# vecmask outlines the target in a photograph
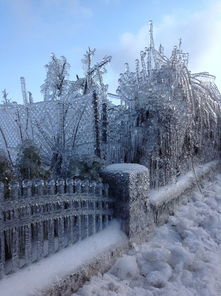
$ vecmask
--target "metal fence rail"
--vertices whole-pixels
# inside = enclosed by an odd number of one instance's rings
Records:
[[[54,253],[103,229],[113,217],[113,206],[114,200],[108,196],[108,185],[100,183],[70,179],[68,180],[62,180],[45,182],[41,180],[33,182],[28,181],[21,184],[15,182],[7,186],[0,184],[0,279],[5,274],[13,272],[22,267]]]

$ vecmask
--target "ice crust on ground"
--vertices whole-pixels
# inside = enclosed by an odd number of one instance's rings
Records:
[[[221,175],[217,175],[213,181],[206,182],[203,186],[203,196],[197,191],[193,192],[189,198],[190,202],[176,210],[176,214],[170,217],[168,223],[158,228],[154,236],[150,242],[135,246],[128,254],[118,259],[109,271],[103,275],[95,276],[76,293],[72,295],[75,296],[141,296],[221,296],[221,290],[221,211]]]

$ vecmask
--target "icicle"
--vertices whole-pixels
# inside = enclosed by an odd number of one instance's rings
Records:
[[[64,248],[64,219],[65,218],[61,217],[59,218],[58,219],[58,248],[59,250]]]
[[[56,182],[57,189],[57,193],[62,194],[66,193],[65,192],[64,189],[65,191],[65,183],[64,179],[58,179]]]
[[[19,191],[20,188],[19,183],[17,181],[13,181],[15,182],[11,182],[9,185],[10,197],[11,200],[15,200],[19,198],[19,193],[20,189]]]
[[[96,193],[98,196],[102,196],[103,194],[103,184],[101,183],[97,183],[96,186]]]
[[[161,54],[163,57],[164,53],[164,46],[163,48],[162,44],[160,44],[159,49],[160,56]]]
[[[78,231],[78,240],[80,241],[82,238],[82,226],[81,219],[81,215],[78,215],[77,217]]]
[[[103,188],[104,191],[104,197],[108,197],[109,195],[109,184],[105,184],[103,185],[104,189]]]
[[[3,203],[5,198],[4,195],[4,185],[1,181],[0,183],[0,204],[2,204]],[[2,216],[2,212],[0,209],[0,224],[1,222]]]
[[[97,183],[94,181],[90,183],[91,191],[92,189],[92,195],[95,196],[96,196],[96,193]]]
[[[68,216],[67,219],[67,233],[68,239],[67,241],[68,245],[74,244],[73,243],[73,216]]]
[[[37,224],[36,222],[37,234],[37,260],[40,260],[44,255],[44,235],[43,226],[43,222],[38,222]]]
[[[44,194],[44,181],[42,180],[37,180],[34,182],[35,190],[35,195],[36,197],[43,196]]]
[[[136,81],[138,86],[139,86],[140,76],[140,71],[139,60],[137,59],[135,60],[136,74]]]
[[[72,194],[74,191],[73,185],[74,183],[72,178],[68,179],[66,181],[67,190],[67,193]]]
[[[12,233],[12,247],[11,245],[12,249],[12,271],[16,272],[19,267],[19,247],[18,232],[17,228],[13,228]]]
[[[25,226],[25,259],[26,265],[30,264],[31,262],[31,254],[32,250],[31,241],[31,226],[30,224]]]
[[[53,180],[49,180],[47,183],[47,189],[48,187],[47,191],[49,195],[54,195],[55,193],[55,181]]]
[[[96,232],[96,215],[95,212],[92,216],[93,221],[92,226],[92,231],[94,235]],[[94,209],[95,207],[95,201],[94,203]]]
[[[99,214],[99,230],[100,232],[103,228],[103,218],[102,214]]]
[[[108,217],[107,213],[106,215],[105,213],[104,220],[104,227],[107,227],[109,222]]]
[[[54,220],[53,218],[49,220],[48,223],[48,253],[49,255],[54,253],[55,249],[54,233]]]
[[[178,46],[179,51],[181,51],[182,43],[182,39],[180,37],[179,42],[179,48]]]
[[[129,64],[127,63],[125,63],[125,72],[128,76],[129,74],[130,71],[129,70]]]
[[[82,182],[83,192],[84,194],[88,195],[89,193],[89,186],[90,184],[88,180],[86,180]]]
[[[30,198],[32,195],[32,182],[29,180],[25,180],[22,182],[23,196],[25,198]]]
[[[75,187],[76,193],[81,193],[81,187],[82,181],[80,179],[76,179],[78,180],[75,180]]]
[[[4,232],[2,231],[0,231],[0,279],[4,276],[5,270],[5,245]],[[1,224],[1,220],[0,222]]]
[[[144,58],[145,58],[145,54],[142,50],[140,53],[141,64],[142,68],[143,80],[144,82],[147,78],[146,66]]]
[[[85,224],[86,230],[85,228],[86,237],[90,236],[89,235],[89,217],[86,213],[85,218]]]

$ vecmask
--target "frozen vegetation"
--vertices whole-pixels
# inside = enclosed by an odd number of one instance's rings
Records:
[[[171,216],[167,224],[158,228],[154,236],[150,242],[135,246],[129,253],[118,259],[114,266],[107,273],[92,278],[90,282],[86,284],[74,295],[79,296],[113,296],[117,295],[124,296],[187,296],[216,296],[221,295],[221,220],[220,216],[221,208],[221,175],[217,175],[213,181],[208,181],[203,187],[203,196],[197,191],[192,193],[189,203],[178,209],[175,216]]]
[[[195,165],[218,159],[220,150],[220,125],[221,95],[215,83],[215,77],[207,72],[193,73],[189,70],[189,55],[183,47],[181,39],[174,47],[170,55],[166,56],[162,45],[157,49],[154,43],[153,26],[150,20],[149,25],[149,44],[140,52],[140,56],[135,60],[135,67],[125,64],[125,70],[120,74],[116,94],[108,94],[108,86],[105,82],[104,75],[111,60],[111,56],[105,56],[98,63],[94,62],[95,49],[88,49],[81,60],[84,71],[83,77],[76,76],[76,79],[71,76],[70,66],[65,57],[57,58],[53,53],[46,67],[46,77],[41,87],[44,100],[39,102],[34,102],[31,93],[26,91],[25,79],[21,76],[21,84],[23,99],[23,104],[18,104],[10,101],[7,91],[3,90],[3,104],[0,104],[0,149],[9,163],[7,167],[11,168],[14,177],[23,179],[30,178],[65,178],[80,174],[76,164],[80,161],[80,171],[83,166],[88,166],[84,159],[89,157],[89,163],[95,158],[99,163],[104,161],[108,164],[121,162],[142,164],[149,168],[150,174],[151,187],[155,188],[173,182],[177,176],[184,174]],[[39,163],[39,176],[31,174],[21,174],[21,153],[22,147],[26,146],[27,140],[39,159],[31,162],[34,167]],[[119,100],[119,105],[113,105],[112,98]]]
[[[3,91],[3,104],[0,104],[0,181],[4,183],[6,189],[3,195],[4,202],[8,202],[9,193],[14,181],[19,181],[23,192],[30,190],[35,181],[26,186],[24,180],[46,179],[49,183],[51,178],[57,180],[57,185],[64,189],[65,178],[77,178],[95,180],[99,179],[99,171],[105,165],[113,163],[138,163],[146,166],[150,173],[150,186],[152,190],[173,183],[172,187],[167,187],[152,194],[152,205],[163,203],[169,194],[172,198],[183,191],[184,187],[192,182],[199,164],[215,161],[220,158],[221,95],[215,84],[215,77],[206,72],[192,74],[188,67],[189,55],[183,49],[181,39],[172,51],[171,56],[165,56],[163,46],[156,49],[154,43],[152,22],[149,21],[149,44],[140,54],[140,58],[135,61],[135,71],[131,70],[126,62],[124,71],[120,76],[116,95],[111,96],[120,100],[120,105],[114,105],[109,99],[108,86],[104,82],[103,77],[111,57],[106,55],[98,64],[93,62],[94,50],[88,49],[83,59],[84,76],[69,80],[70,66],[65,57],[57,58],[53,53],[50,60],[46,66],[47,72],[45,81],[41,88],[44,98],[42,102],[34,102],[31,93],[27,94],[24,77],[21,78],[23,101],[21,105],[9,100],[6,90]],[[119,260],[107,274],[94,278],[89,285],[85,285],[77,295],[162,295],[192,295],[209,296],[221,294],[218,278],[221,274],[219,260],[219,212],[221,208],[219,201],[219,192],[221,185],[221,175],[204,189],[204,200],[197,191],[190,197],[191,202],[179,210],[176,216],[170,218],[168,224],[158,229],[156,235],[150,243],[139,246]],[[23,209],[16,210],[11,203],[5,216],[8,224],[7,231],[0,229],[1,241],[7,243],[7,249],[0,252],[5,262],[12,258],[12,262],[16,262],[19,252],[29,258],[29,242],[25,251],[24,242],[36,236],[40,237],[39,250],[44,237],[43,225],[48,225],[47,218],[38,226],[31,221],[25,231],[19,224],[11,226],[17,210],[23,214]],[[59,208],[59,221],[53,229],[53,224],[57,218],[53,215],[48,233],[61,233],[60,239],[64,233],[65,210]],[[24,286],[23,279],[27,277],[19,271],[15,284],[10,284],[10,276],[1,282],[0,286],[11,289]],[[61,253],[59,261],[70,267],[75,263],[69,260],[69,256],[64,260]],[[40,278],[31,272],[29,281],[31,289],[37,287],[31,284]],[[61,263],[52,258],[51,265],[56,272]],[[191,170],[194,172],[183,179],[179,177]],[[43,210],[37,201],[33,208]],[[31,213],[27,203],[24,215]],[[38,271],[44,281],[46,273]],[[2,287],[0,291],[4,296],[8,295]],[[62,203],[62,207],[66,210],[67,204]],[[59,245],[64,246],[62,238]],[[18,268],[12,264],[14,271]],[[84,231],[88,233],[87,226]],[[17,238],[22,237],[22,242]]]

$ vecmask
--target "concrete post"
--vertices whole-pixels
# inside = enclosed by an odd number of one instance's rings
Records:
[[[120,218],[122,222],[122,229],[128,236],[131,242],[135,242],[139,243],[147,240],[149,236],[153,231],[154,225],[152,214],[150,209],[148,197],[149,197],[149,172],[146,167],[138,164],[131,164],[124,163],[120,164],[113,164],[106,167],[102,173],[103,182],[109,184],[109,195],[116,199],[114,214],[116,218]]]

